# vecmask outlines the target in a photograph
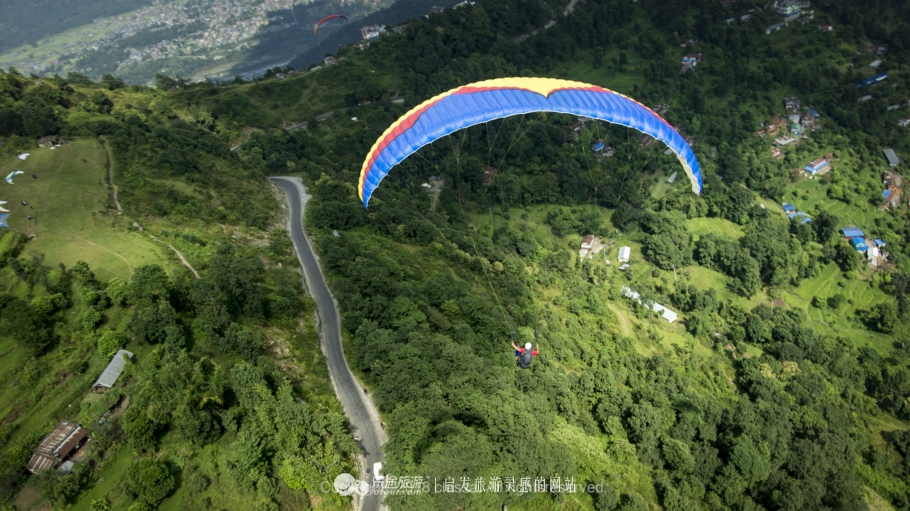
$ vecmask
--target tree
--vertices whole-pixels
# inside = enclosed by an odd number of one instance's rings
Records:
[[[136,304],[165,299],[169,296],[170,281],[163,268],[156,264],[144,265],[136,268],[132,276],[129,287],[130,302]]]
[[[132,312],[129,325],[131,329],[139,339],[152,344],[162,343],[175,344],[182,344],[182,333],[177,322],[176,312],[167,301],[137,306]]]
[[[597,493],[594,498],[595,510],[598,511],[611,511],[616,508],[616,507],[619,502],[619,494],[612,486],[604,484],[603,491]]]
[[[110,357],[125,346],[127,342],[127,337],[124,333],[109,330],[104,332],[98,341],[98,351],[106,357]]]
[[[154,458],[142,458],[132,462],[126,470],[126,479],[124,485],[126,490],[136,496],[142,501],[151,506],[155,506],[161,501],[174,489],[175,479],[169,472],[167,465],[163,462]]]
[[[649,236],[645,246],[645,254],[654,264],[663,269],[668,270],[690,265],[692,258],[691,235],[683,229],[674,229]]]
[[[665,437],[662,441],[662,454],[668,465],[678,472],[683,473],[691,473],[694,469],[695,461],[686,443],[672,438]]]
[[[130,445],[138,452],[150,452],[154,451],[157,445],[156,432],[156,426],[154,422],[150,420],[147,413],[140,406],[136,405],[128,408],[121,418],[121,427],[127,436]]]

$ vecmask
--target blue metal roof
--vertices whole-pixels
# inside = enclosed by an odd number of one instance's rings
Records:
[[[881,238],[877,238],[873,240],[874,243],[879,246],[886,246],[886,242],[884,242]]]
[[[782,206],[783,210],[787,212],[794,211],[796,208],[792,205],[788,203],[783,203]]]
[[[860,229],[856,227],[850,227],[846,228],[842,228],[840,231],[845,238],[863,237],[864,239],[865,235],[864,232]]]
[[[882,197],[886,199],[890,198],[892,191],[889,189],[887,189],[882,192]]]
[[[603,149],[605,145],[604,144],[603,142],[598,142],[593,146],[593,150],[595,151],[599,151]]]

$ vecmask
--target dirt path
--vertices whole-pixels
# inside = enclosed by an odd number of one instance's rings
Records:
[[[146,233],[151,239],[155,241],[163,244],[169,247],[173,251],[174,251],[180,260],[194,275],[197,279],[201,278],[197,271],[193,268],[186,258],[174,247],[170,244],[162,241],[150,233],[144,230],[144,228],[137,223],[133,221],[133,225],[141,231]]]
[[[621,311],[613,305],[608,303],[608,308],[616,314],[618,318],[623,332],[626,337],[632,337],[631,330],[628,325],[627,321]]]
[[[131,274],[133,273],[132,267],[127,259],[123,256],[118,253],[111,250],[107,248],[97,244],[89,241],[77,235],[69,233],[65,233],[79,239],[84,242],[91,245],[102,249],[118,257],[123,260],[126,264]]]
[[[118,214],[122,214],[123,212],[122,208],[119,202],[117,192],[117,187],[113,181],[113,159],[110,151],[107,145],[106,141],[102,141],[102,145],[104,148],[107,156],[109,168],[108,169],[108,175],[110,186],[112,187],[112,191],[113,199],[118,210]]]

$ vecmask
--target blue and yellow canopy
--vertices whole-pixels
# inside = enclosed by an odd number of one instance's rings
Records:
[[[488,80],[462,86],[434,97],[417,106],[393,123],[374,144],[362,167],[358,189],[359,194],[366,208],[374,190],[393,167],[425,145],[458,130],[497,119],[534,112],[556,112],[590,117],[636,129],[665,143],[677,156],[691,181],[693,193],[701,193],[702,179],[699,164],[691,148],[669,123],[647,107],[626,96],[598,86],[560,79],[519,77]]]

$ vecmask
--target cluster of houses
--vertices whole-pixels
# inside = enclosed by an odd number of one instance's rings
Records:
[[[839,230],[846,241],[852,245],[857,251],[865,255],[871,266],[877,267],[887,261],[888,253],[882,249],[887,245],[882,239],[876,238],[870,240],[860,228],[856,227],[848,227]]]
[[[811,105],[803,111],[800,99],[793,97],[785,97],[786,116],[773,116],[770,123],[765,126],[764,122],[761,127],[756,133],[758,137],[763,138],[776,135],[775,143],[778,146],[785,146],[797,142],[802,138],[808,138],[810,132],[820,128],[818,121],[820,115]],[[778,152],[772,151],[776,157],[780,157]]]
[[[29,472],[36,474],[44,470],[56,467],[60,472],[71,472],[75,462],[79,461],[83,455],[82,447],[89,441],[89,432],[80,424],[67,421],[61,421],[50,434],[45,437],[33,451],[26,468]],[[92,392],[105,392],[111,388],[119,378],[126,363],[126,357],[132,358],[133,354],[125,350],[119,350],[114,356],[109,364],[92,386]]]
[[[580,247],[579,256],[580,259],[593,259],[594,255],[598,254],[604,250],[606,246],[602,239],[593,235],[587,235],[582,238]],[[621,264],[618,269],[623,272],[630,267],[631,247],[627,246],[621,246],[618,251],[617,260]],[[604,253],[605,262],[608,266],[612,264],[610,260],[606,259],[606,253]]]
[[[803,224],[811,223],[811,219],[807,213],[798,211],[794,206],[788,203],[782,204],[782,208],[790,220]]]

